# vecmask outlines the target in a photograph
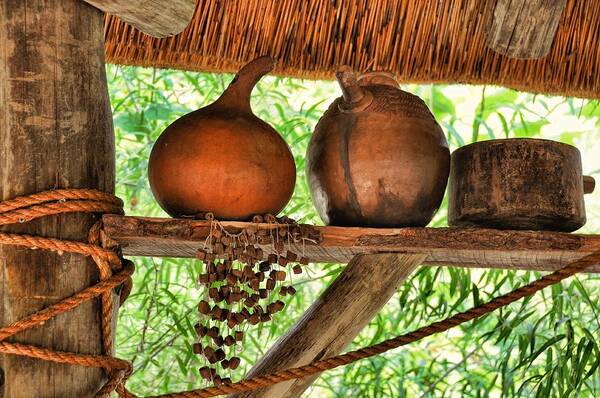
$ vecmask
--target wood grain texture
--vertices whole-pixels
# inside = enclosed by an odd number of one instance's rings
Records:
[[[322,233],[322,241],[288,245],[292,251],[306,255],[313,262],[348,263],[356,254],[389,252],[404,253],[423,253],[427,255],[424,263],[430,265],[449,265],[479,268],[501,268],[551,271],[600,249],[600,235],[585,235],[554,232],[517,231],[467,228],[412,228],[392,229],[329,227],[314,227]],[[210,228],[209,222],[181,219],[145,218],[104,215],[103,220],[108,235],[122,246],[125,255],[135,256],[178,257],[194,257],[196,250],[202,247]],[[223,222],[224,227],[231,232],[237,232],[249,224],[240,222]],[[600,265],[590,268],[590,272],[600,272]],[[264,246],[265,255],[273,251],[271,247]],[[259,224],[259,228],[273,228],[268,224]]]
[[[310,307],[289,331],[285,333],[253,367],[246,377],[253,377],[283,369],[304,365],[314,361],[338,354],[350,343],[391,297],[401,282],[406,279],[419,263],[423,261],[426,255],[416,254],[373,254],[356,256],[338,277]],[[270,387],[232,396],[236,398],[282,398],[290,398],[299,397],[319,375],[282,383]]]
[[[550,51],[561,17],[566,5],[566,0],[497,0],[492,22],[488,32],[488,46],[496,52],[513,58],[526,59],[544,58]]]
[[[114,141],[104,65],[103,36],[103,13],[79,0],[0,0],[0,134],[0,200],[56,188],[96,188],[111,193],[114,188]],[[99,281],[96,266],[80,256],[67,254],[60,256],[52,253],[1,246],[0,253],[0,325],[6,325]],[[0,365],[5,375],[4,398],[90,397],[98,389],[104,378],[103,372],[98,369],[62,365],[21,357],[7,355],[0,358]],[[64,350],[85,353],[101,353],[101,343],[99,302],[93,301],[83,305],[65,315],[47,322],[44,326],[17,335],[11,340]],[[3,230],[86,241],[89,228],[97,218],[86,215],[63,215],[37,220],[22,226],[12,226]]]
[[[153,37],[162,38],[174,35],[185,29],[193,17],[196,4],[196,0],[170,0],[166,1],[162,0],[83,0],[105,12],[116,16],[143,32]]]

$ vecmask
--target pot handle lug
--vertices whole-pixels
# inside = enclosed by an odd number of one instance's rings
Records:
[[[343,95],[343,101],[340,103],[339,108],[342,112],[359,112],[365,110],[373,102],[373,97],[370,91],[362,88],[357,79],[357,75],[349,66],[344,66],[336,72],[336,76]]]
[[[590,176],[583,176],[583,188],[584,194],[590,194],[594,192],[595,187],[596,183],[594,178]]]

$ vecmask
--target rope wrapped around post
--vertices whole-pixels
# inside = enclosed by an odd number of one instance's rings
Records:
[[[90,232],[90,244],[21,234],[0,233],[0,244],[20,246],[37,249],[74,253],[92,257],[100,272],[100,281],[95,285],[87,288],[23,319],[0,328],[0,353],[27,356],[43,360],[105,369],[110,378],[95,396],[107,398],[113,390],[123,398],[137,398],[123,386],[132,371],[131,363],[108,355],[112,349],[112,338],[111,323],[112,311],[111,290],[123,285],[120,299],[122,304],[131,289],[131,276],[134,270],[132,263],[100,245],[99,228],[97,223]],[[374,345],[293,368],[228,384],[201,389],[161,395],[148,398],[205,398],[257,389],[286,381],[305,377],[371,357],[450,329],[461,324],[483,316],[572,276],[600,262],[599,250],[533,282],[458,314]],[[52,318],[96,297],[102,297],[102,324],[104,355],[90,355],[60,351],[24,344],[5,342],[6,338],[23,331],[40,325]],[[69,212],[122,213],[122,201],[112,195],[93,190],[80,189],[50,191],[0,202],[0,225],[26,222],[40,217]]]

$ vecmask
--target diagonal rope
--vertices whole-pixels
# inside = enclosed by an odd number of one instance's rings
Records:
[[[265,375],[243,380],[239,382],[226,385],[217,386],[171,394],[167,394],[148,398],[205,398],[253,390],[287,381],[306,377],[381,354],[394,349],[420,340],[431,335],[443,332],[461,324],[481,317],[525,297],[530,296],[546,287],[557,283],[600,262],[600,251],[591,254],[535,281],[485,303],[445,319],[420,328],[411,332],[389,339],[374,345],[314,362],[303,366],[291,368]]]

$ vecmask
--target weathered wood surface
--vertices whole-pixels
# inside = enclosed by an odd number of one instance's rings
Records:
[[[426,255],[416,254],[373,254],[356,256],[338,277],[302,316],[290,330],[286,332],[252,368],[246,377],[253,377],[287,368],[305,365],[311,362],[338,354],[353,340],[364,327],[379,311],[394,293],[396,289],[424,259]],[[277,384],[271,387],[243,394],[234,395],[234,397],[287,398],[299,397],[319,375]]]
[[[112,14],[118,17],[136,28],[149,35],[158,38],[171,36],[181,32],[189,23],[193,16],[196,4],[196,0],[83,0],[107,13]]]
[[[497,0],[493,18],[487,36],[488,46],[498,53],[515,58],[530,59],[544,57],[549,53],[558,25],[566,4],[566,0]]]
[[[580,228],[586,223],[586,216],[584,199],[585,185],[590,189],[594,181],[592,177],[586,178],[587,184],[583,182],[581,156],[579,150],[573,146],[549,140],[516,138],[483,141],[464,146],[452,153],[450,178],[448,190],[448,225],[459,227],[480,227],[525,230],[537,230],[570,232]]]
[[[328,227],[315,227],[322,233],[322,241],[318,243],[293,244],[289,246],[295,253],[303,253],[314,262],[348,263],[356,254],[389,252],[406,253],[423,253],[427,255],[424,263],[430,265],[450,265],[480,268],[501,268],[551,271],[600,249],[600,235],[583,235],[553,232],[507,231],[488,229],[458,228],[414,228],[390,229]],[[124,217],[105,214],[103,218],[105,229],[108,235],[122,246],[125,255],[135,256],[176,257],[193,257],[197,249],[202,247],[210,228],[209,222],[180,219]],[[223,222],[224,227],[231,232],[236,232],[249,224],[238,222]],[[265,255],[273,251],[270,246],[262,246]],[[600,272],[600,266],[593,266],[589,271]],[[259,228],[271,228],[270,224],[259,224]]]
[[[104,65],[103,13],[80,0],[0,0],[0,186],[0,200],[56,188],[95,188],[110,192],[114,190],[114,141]],[[0,325],[6,325],[97,282],[98,274],[92,262],[77,255],[57,255],[52,253],[0,246]],[[4,398],[91,397],[104,380],[103,372],[98,369],[56,364],[18,356],[0,356],[0,367],[5,375]],[[63,350],[85,353],[101,353],[101,342],[99,302],[94,301],[83,305],[65,315],[49,321],[43,326],[15,336],[12,340]],[[64,215],[42,219],[22,226],[12,226],[3,230],[86,241],[88,230],[96,218],[86,215]]]

